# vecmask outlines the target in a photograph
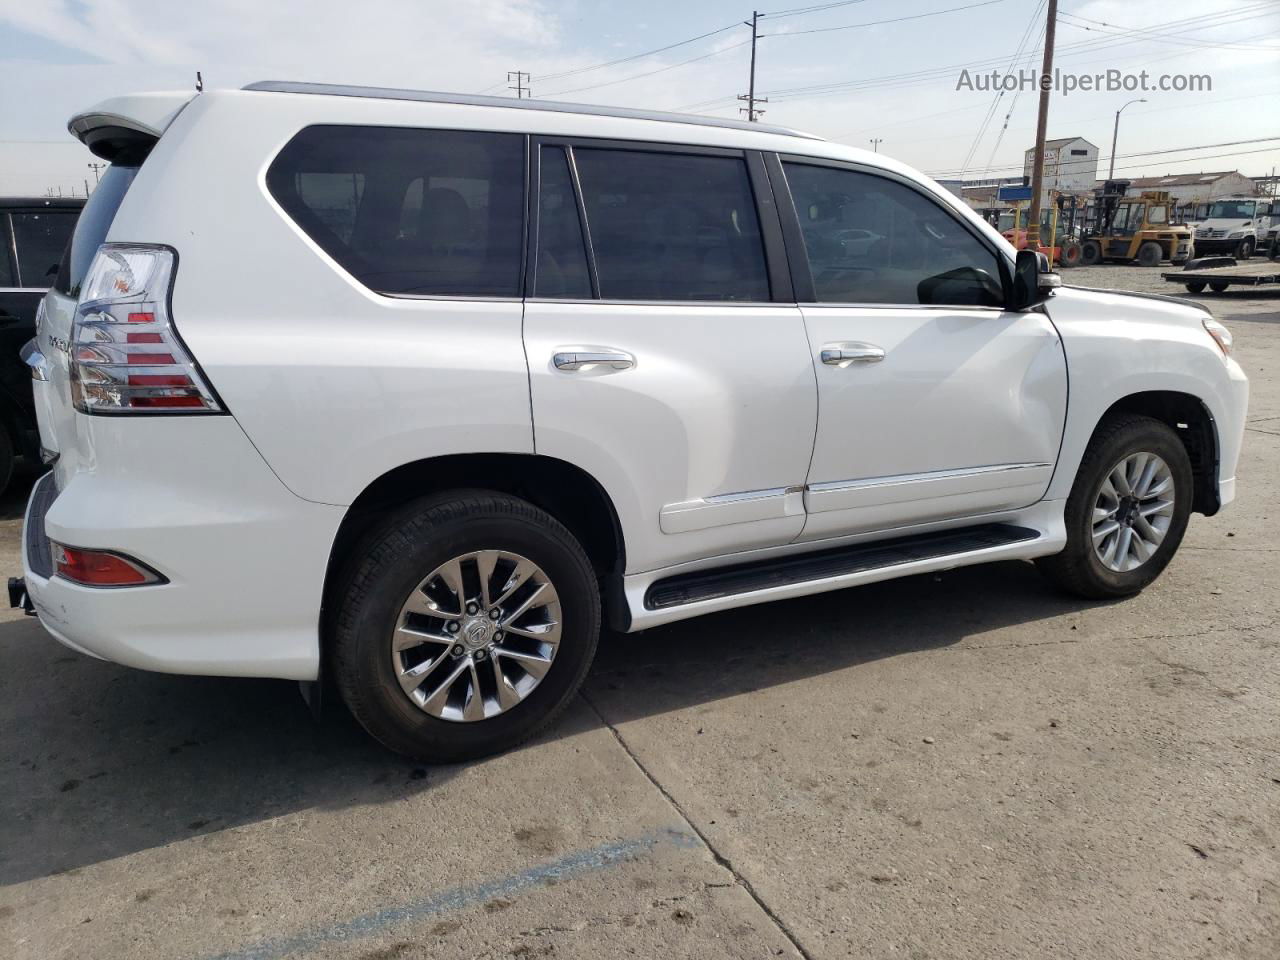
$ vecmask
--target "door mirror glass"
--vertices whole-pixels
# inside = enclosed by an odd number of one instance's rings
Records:
[[[1017,252],[1011,294],[1008,307],[1013,310],[1023,310],[1042,302],[1054,288],[1061,287],[1061,279],[1059,275],[1049,271],[1047,258],[1044,254],[1027,250]]]
[[[917,292],[919,304],[993,306],[1001,306],[1005,300],[1001,284],[985,270],[968,266],[963,266],[923,279],[918,286]]]

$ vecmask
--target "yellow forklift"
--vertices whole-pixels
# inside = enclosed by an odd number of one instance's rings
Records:
[[[1087,267],[1104,261],[1133,262],[1149,267],[1158,266],[1162,260],[1169,260],[1175,265],[1185,264],[1193,255],[1193,232],[1187,225],[1172,224],[1173,206],[1168,191],[1145,192],[1136,197],[1126,196],[1131,181],[1108,181],[1095,192],[1095,202],[1091,222],[1087,225],[1081,244],[1081,263]]]

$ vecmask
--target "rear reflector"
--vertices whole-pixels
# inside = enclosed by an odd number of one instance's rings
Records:
[[[70,377],[74,406],[83,413],[220,413],[224,411],[174,328],[168,312],[168,298],[175,267],[174,253],[166,247],[132,244],[103,244],[90,267],[83,286],[72,337]]]
[[[51,542],[52,555],[56,575],[82,585],[98,587],[121,587],[164,583],[165,579],[140,562],[117,553],[79,549]]]

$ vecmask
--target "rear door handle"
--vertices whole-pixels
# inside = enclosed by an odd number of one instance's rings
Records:
[[[635,356],[625,351],[607,348],[565,347],[557,350],[553,355],[553,364],[558,370],[570,372],[597,366],[617,370],[632,369],[636,365]]]
[[[879,346],[863,342],[839,342],[826,344],[821,348],[820,357],[823,364],[844,368],[854,363],[872,363],[882,361],[885,357],[885,350]]]

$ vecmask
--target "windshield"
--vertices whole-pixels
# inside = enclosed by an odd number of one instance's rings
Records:
[[[139,167],[112,165],[107,169],[82,210],[74,232],[63,253],[55,286],[58,291],[69,296],[78,297],[81,283],[98,248],[105,241],[114,217],[135,177]]]
[[[1256,201],[1219,201],[1212,204],[1209,213],[1209,219],[1236,219],[1245,220],[1253,218],[1256,207]]]

